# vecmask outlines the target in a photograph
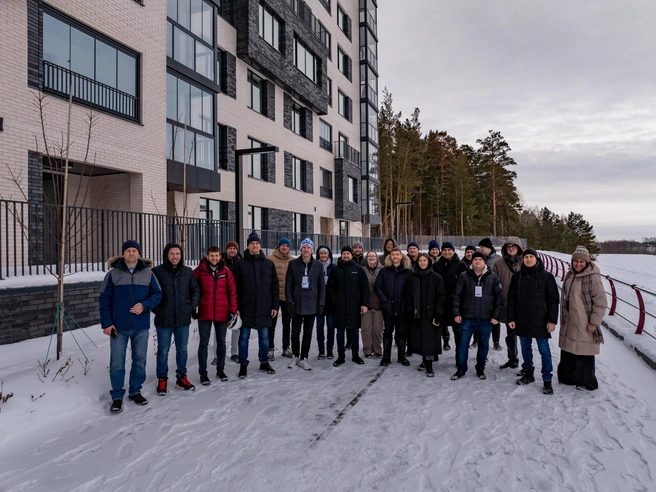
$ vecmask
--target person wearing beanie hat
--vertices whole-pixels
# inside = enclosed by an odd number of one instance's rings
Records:
[[[261,244],[260,238],[258,234],[255,232],[253,232],[249,234],[247,241],[247,246],[249,246],[252,242],[256,242]]]
[[[363,253],[364,247],[362,243],[357,241],[352,244],[353,252],[353,261],[360,266],[365,267],[366,263]]]
[[[416,241],[412,241],[408,243],[407,250],[407,256],[411,262],[411,270],[414,271],[417,267],[416,263],[419,256],[420,250],[419,245]],[[408,329],[406,332],[407,349],[405,354],[406,358],[412,356],[412,348],[411,339],[412,331]]]
[[[468,268],[471,264],[472,256],[476,251],[476,247],[472,245],[468,245],[465,250],[463,260],[467,266]]]
[[[439,257],[441,253],[439,243],[435,240],[431,240],[429,243],[428,250],[431,260],[432,258],[433,265],[437,262]]]
[[[469,343],[474,332],[478,334],[477,356],[475,369],[479,379],[487,379],[484,371],[489,349],[489,340],[493,325],[497,324],[503,310],[503,291],[498,276],[486,267],[485,256],[482,252],[475,252],[473,256],[471,267],[459,276],[453,296],[453,309],[454,321],[461,324],[461,336],[457,352],[457,371],[450,379],[457,380],[465,376],[467,369],[467,363]]]
[[[523,256],[530,255],[534,256],[536,258],[541,261],[538,253],[535,249],[529,248],[527,248],[523,250]]]
[[[135,240],[129,240],[124,243],[122,249],[123,255],[110,258],[107,263],[110,269],[106,274],[102,283],[99,296],[100,323],[104,334],[110,337],[110,358],[109,369],[112,401],[109,412],[116,413],[123,411],[122,403],[124,394],[126,354],[128,342],[130,342],[132,359],[129,380],[128,398],[138,405],[145,405],[149,402],[141,394],[142,386],[146,379],[146,362],[147,358],[151,311],[158,305],[162,298],[162,291],[156,277],[151,270],[152,260],[140,258],[140,246]]]
[[[487,258],[486,262],[488,269],[492,270],[496,261],[500,257],[497,253],[492,243],[491,239],[486,237],[482,239],[479,243],[479,249],[485,254]]]
[[[557,371],[559,383],[575,385],[578,390],[594,390],[599,388],[595,373],[595,355],[599,354],[603,337],[600,327],[606,311],[607,299],[601,279],[601,273],[598,267],[591,259],[588,250],[583,246],[577,246],[572,256],[571,266],[562,284],[559,341],[561,356]]]
[[[290,369],[298,366],[305,370],[312,370],[308,360],[311,343],[315,317],[323,315],[325,304],[325,296],[326,286],[323,276],[323,265],[312,257],[314,243],[307,237],[301,243],[301,256],[291,261],[286,275],[285,286],[285,295],[288,313],[292,318],[292,328],[291,341],[293,354],[288,366]],[[300,339],[302,331],[302,344]]]
[[[342,248],[341,257],[338,261],[337,265],[330,273],[327,288],[328,295],[332,302],[334,324],[337,332],[338,357],[332,365],[338,367],[345,363],[345,342],[346,330],[350,331],[352,354],[352,361],[357,364],[365,364],[359,354],[359,345],[361,321],[362,315],[367,312],[369,303],[369,290],[367,278],[364,269],[355,263],[352,258],[352,248],[347,245]]]
[[[442,243],[442,249],[448,248],[455,252],[455,248],[452,242],[446,241]]]
[[[451,243],[445,242],[442,249],[442,254],[433,265],[433,270],[442,277],[444,284],[446,295],[440,323],[442,330],[443,349],[447,351],[451,349],[450,342],[450,336],[448,328],[451,325],[454,333],[456,353],[457,351],[460,338],[460,326],[454,322],[452,311],[453,296],[458,276],[467,270],[467,265],[459,259],[453,248]]]
[[[271,321],[271,325],[269,329],[269,348],[268,357],[270,361],[275,360],[275,338],[278,319],[280,317],[282,321],[282,356],[292,358],[292,353],[290,349],[291,339],[291,323],[292,319],[288,311],[285,294],[285,283],[289,264],[294,258],[290,251],[291,243],[289,239],[285,238],[281,238],[277,246],[268,258],[274,263],[278,279],[280,306],[276,315]]]
[[[231,241],[226,244],[225,250],[221,255],[221,257],[224,262],[226,267],[231,271],[232,271],[235,264],[243,258],[239,251],[239,244],[233,241]],[[231,330],[231,335],[230,360],[235,363],[239,363],[239,359],[238,355],[239,351],[238,345],[239,335],[239,330]],[[212,365],[216,365],[216,359],[211,362]],[[212,338],[214,344],[216,337]]]
[[[507,308],[507,325],[520,339],[523,362],[521,378],[516,381],[516,385],[525,385],[535,382],[534,371],[532,341],[535,337],[542,364],[543,394],[549,395],[553,394],[552,379],[553,366],[549,343],[551,333],[555,331],[558,320],[559,294],[555,278],[550,272],[546,271],[535,250],[526,248],[522,257],[522,265],[519,271],[513,274],[509,290]]]
[[[248,348],[251,329],[256,329],[258,333],[258,357],[260,364],[259,370],[268,374],[275,374],[275,370],[271,366],[268,359],[269,347],[269,331],[273,319],[277,316],[280,302],[279,297],[279,282],[276,267],[272,261],[264,256],[259,239],[256,234],[254,239],[249,237],[248,249],[244,251],[244,257],[234,267],[232,271],[237,288],[237,300],[242,324],[240,329],[239,346],[239,357],[240,369],[238,375],[240,379],[247,378],[248,356]]]
[[[513,274],[519,271],[522,266],[522,243],[518,237],[508,237],[501,249],[501,257],[495,263],[492,270],[499,278],[503,287],[504,301],[504,309],[500,321],[501,323],[506,323],[506,333],[505,341],[506,345],[508,359],[500,368],[516,368],[519,362],[517,344],[517,337],[514,331],[507,325],[506,320],[506,312],[508,300],[508,293]],[[498,351],[502,350],[500,344],[500,324],[492,328],[493,348]]]

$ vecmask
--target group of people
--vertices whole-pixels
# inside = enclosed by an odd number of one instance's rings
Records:
[[[257,330],[259,370],[267,374],[276,374],[269,361],[275,360],[275,333],[279,315],[282,319],[282,356],[289,358],[288,368],[312,369],[309,356],[315,324],[319,359],[334,359],[333,366],[345,365],[348,350],[355,365],[366,363],[360,355],[360,340],[365,359],[379,358],[381,367],[392,364],[392,344],[397,345],[397,362],[408,367],[411,354],[422,355],[418,369],[431,378],[440,355],[451,348],[450,326],[453,333],[457,368],[452,381],[467,375],[469,346],[477,347],[475,369],[478,379],[486,379],[485,368],[492,337],[493,348],[500,350],[500,323],[505,323],[508,360],[500,368],[519,368],[518,336],[523,360],[517,385],[535,382],[532,343],[535,338],[542,362],[543,394],[553,394],[549,339],[556,328],[560,304],[560,335],[561,360],[558,369],[558,381],[585,390],[597,389],[594,358],[604,340],[599,327],[607,306],[599,270],[581,245],[572,256],[572,263],[559,296],[555,279],[544,267],[535,249],[523,249],[519,238],[508,238],[499,255],[488,237],[480,241],[478,248],[468,245],[461,261],[452,243],[432,241],[424,254],[416,242],[410,242],[404,254],[393,238],[387,239],[381,256],[372,250],[365,253],[362,243],[343,246],[336,262],[328,246],[316,247],[308,237],[301,242],[299,257],[291,256],[291,242],[284,237],[268,258],[262,250],[259,235],[251,233],[242,256],[236,242],[229,242],[223,255],[217,246],[211,246],[195,270],[185,265],[181,246],[171,243],[165,247],[161,264],[151,270],[152,261],[141,258],[141,247],[134,239],[124,242],[121,255],[110,259],[99,297],[101,325],[110,342],[111,412],[122,412],[127,345],[130,341],[132,358],[127,398],[140,406],[149,403],[141,393],[146,377],[146,360],[151,310],[157,333],[157,394],[167,394],[169,350],[174,339],[176,356],[176,389],[194,390],[187,376],[188,338],[192,318],[198,320],[198,367],[200,384],[209,386],[208,355],[211,337],[215,343],[213,354],[217,380],[226,381],[226,339],[228,328],[239,316],[241,327],[232,332],[232,359],[239,363],[238,378],[248,377],[248,350],[251,330]]]

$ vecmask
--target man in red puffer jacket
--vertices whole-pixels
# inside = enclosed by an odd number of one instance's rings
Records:
[[[198,323],[200,340],[198,350],[198,358],[200,379],[201,385],[209,385],[210,381],[207,372],[207,360],[208,346],[213,323],[216,335],[217,378],[224,382],[228,379],[224,371],[226,350],[225,341],[228,323],[238,310],[236,284],[232,274],[221,257],[220,251],[217,246],[213,246],[208,249],[206,257],[202,260],[194,271],[194,275],[199,285],[201,293],[198,310]]]

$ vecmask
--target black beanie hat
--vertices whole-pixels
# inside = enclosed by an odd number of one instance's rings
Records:
[[[488,247],[486,248],[493,249],[493,245],[491,239],[487,237],[485,238],[484,238],[479,242],[479,246]]]
[[[485,254],[479,251],[476,251],[472,256],[472,263],[475,258],[480,258],[484,260],[482,261],[487,261],[487,258]]]
[[[346,251],[352,254],[353,254],[353,250],[351,246],[350,245],[346,245],[342,247],[341,252],[342,253]]]
[[[532,255],[538,259],[539,259],[539,256],[536,250],[529,248],[528,248],[524,250],[523,253],[524,256],[528,255]]]

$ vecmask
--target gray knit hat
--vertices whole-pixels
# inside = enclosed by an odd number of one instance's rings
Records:
[[[572,255],[571,261],[573,262],[576,259],[581,259],[589,263],[591,261],[589,252],[588,251],[584,246],[580,245],[578,245]]]

